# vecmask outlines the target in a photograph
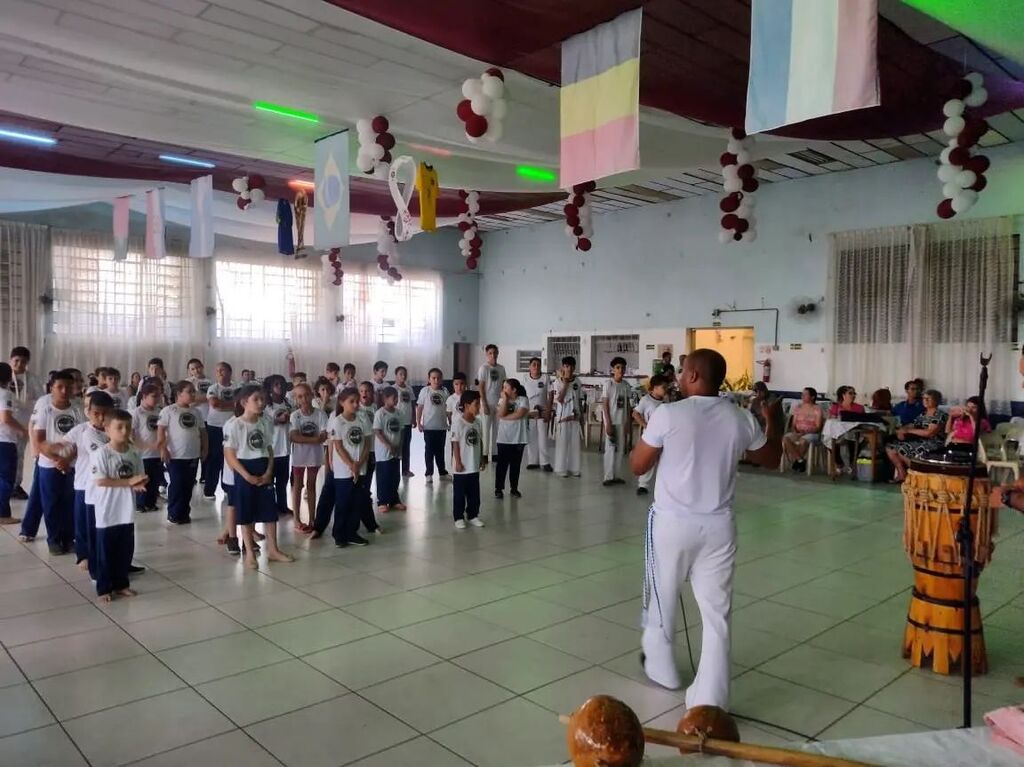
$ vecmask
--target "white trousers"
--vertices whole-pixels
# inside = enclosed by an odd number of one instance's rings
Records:
[[[498,422],[494,415],[495,405],[490,405],[491,415],[478,414],[478,418],[481,422],[482,438],[482,443],[484,446],[483,456],[497,456],[497,426]]]
[[[652,507],[649,516],[645,553],[646,561],[643,606],[643,624],[642,645],[646,658],[645,671],[653,681],[671,688],[680,687],[680,681],[673,654],[676,613],[681,582],[688,577],[700,612],[703,627],[700,658],[695,678],[686,693],[686,706],[713,705],[728,710],[730,681],[730,630],[732,583],[736,551],[736,530],[732,515],[673,515],[656,513]]]
[[[613,425],[614,439],[605,435],[604,453],[603,457],[604,481],[612,480],[620,477],[622,461],[625,445],[625,427],[621,425]]]
[[[581,435],[578,421],[571,421],[556,423],[555,453],[554,472],[563,473],[579,474],[581,462]]]
[[[550,464],[550,445],[548,435],[548,425],[542,418],[530,419],[530,432],[526,450],[527,466],[535,465],[544,466]]]

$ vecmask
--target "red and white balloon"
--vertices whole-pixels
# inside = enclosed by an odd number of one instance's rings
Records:
[[[395,223],[390,216],[382,216],[378,226],[378,235],[377,240],[378,254],[377,258],[378,266],[390,285],[394,285],[403,278],[395,263],[397,256],[397,241],[394,235]]]
[[[746,135],[741,128],[733,128],[727,146],[727,151],[720,156],[723,179],[723,188],[726,194],[720,202],[720,208],[723,214],[720,220],[721,228],[718,239],[724,244],[731,242],[753,242],[757,236],[753,194],[759,187],[756,168],[751,162],[750,150],[753,144],[753,138]]]
[[[476,270],[478,266],[483,244],[482,239],[479,234],[476,216],[480,211],[479,192],[475,191],[459,190],[459,196],[465,206],[465,210],[459,214],[457,225],[461,233],[461,238],[459,243],[460,251],[465,261],[467,269]]]
[[[488,68],[479,78],[470,78],[464,81],[462,87],[463,99],[457,105],[456,114],[463,123],[466,136],[470,142],[475,143],[482,139],[495,143],[501,139],[503,131],[503,121],[507,112],[507,104],[505,98],[504,74],[498,67]]]
[[[390,126],[388,119],[381,114],[371,119],[358,119],[356,126],[359,145],[356,160],[357,168],[363,173],[383,180],[387,175],[388,167],[392,160],[391,151],[394,147],[396,142],[394,137],[389,131]]]
[[[321,257],[324,268],[325,277],[329,284],[341,287],[344,275],[341,260],[341,248],[333,248]]]
[[[982,74],[972,72],[956,83],[954,97],[944,104],[943,111],[946,118],[942,130],[949,137],[948,146],[940,153],[940,163],[937,174],[942,186],[943,200],[937,205],[937,215],[946,220],[969,210],[976,204],[979,194],[987,185],[985,173],[991,165],[989,159],[983,155],[971,155],[972,151],[989,128],[987,121],[971,114],[969,110],[982,106],[988,99]]]
[[[576,240],[575,249],[586,252],[591,249],[593,236],[591,196],[596,189],[596,181],[590,181],[574,185],[568,200],[563,209],[565,217],[567,235]]]
[[[253,204],[257,204],[265,200],[265,191],[266,181],[262,175],[254,173],[232,180],[232,189],[239,194],[236,203],[239,209],[246,210]]]

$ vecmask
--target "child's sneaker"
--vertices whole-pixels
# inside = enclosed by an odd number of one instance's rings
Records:
[[[226,545],[228,553],[234,555],[240,555],[240,550],[239,539],[236,537],[229,537],[227,540]]]
[[[469,520],[469,524],[475,527],[480,528],[484,527],[485,523],[478,516]]]
[[[460,519],[455,521],[455,525],[456,529],[462,530],[466,529],[467,525],[466,521],[464,519]]]

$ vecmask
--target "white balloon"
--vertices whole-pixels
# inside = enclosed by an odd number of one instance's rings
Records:
[[[963,101],[959,99],[950,99],[943,105],[943,112],[946,117],[962,116],[965,108],[965,105]]]
[[[984,78],[982,74],[977,72],[972,72],[965,75],[964,79],[968,81],[976,88],[981,87],[984,82]]]
[[[247,180],[244,176],[240,178],[237,178],[232,181],[232,189],[236,192],[241,193],[247,189]]]
[[[250,200],[251,198],[251,192],[248,190],[243,190],[239,195],[242,199],[246,200]]]
[[[484,74],[481,78],[482,92],[489,97],[493,99],[497,99],[502,97],[504,92],[504,82],[499,78],[492,75]]]
[[[738,170],[738,165],[729,165],[722,168],[722,172],[723,178],[727,180],[732,179],[739,179]]]
[[[493,142],[500,141],[503,135],[503,126],[500,120],[491,119],[488,124],[488,128],[484,137]]]
[[[976,88],[963,100],[968,107],[976,108],[981,106],[988,101],[988,93],[986,89],[982,87]]]
[[[962,170],[957,173],[956,182],[961,188],[966,189],[974,185],[977,180],[977,175],[972,170]]]
[[[756,227],[757,221],[756,216],[750,215],[746,217],[749,227],[748,232],[753,231]]]
[[[740,140],[740,145],[743,150],[749,151],[753,147],[754,141],[753,136],[746,136]]]
[[[262,202],[265,198],[265,192],[261,189],[254,189],[249,192],[250,200],[254,203],[258,203]]]
[[[575,235],[573,231],[573,228],[567,225],[565,227],[565,232],[567,236],[571,237],[575,237]]]
[[[462,239],[467,242],[473,239],[475,233],[470,229],[462,232]]]
[[[468,215],[464,213],[460,213],[457,218],[457,222],[461,223],[465,222],[468,223],[469,219]]]
[[[737,178],[731,178],[724,181],[723,188],[725,192],[730,193],[741,191],[742,187],[742,182]]]
[[[474,113],[481,116],[486,116],[489,114],[492,103],[491,99],[482,93],[481,93],[471,98],[471,106]]]
[[[743,236],[743,242],[754,242],[757,238],[757,233],[756,229],[750,228]]]
[[[949,183],[954,181],[959,174],[959,170],[957,167],[947,164],[942,164],[938,170],[938,178],[944,183]]]
[[[373,134],[371,120],[365,118],[357,119],[356,127],[358,134]]]
[[[733,234],[732,230],[723,229],[719,231],[718,238],[721,244],[725,244],[733,240]]]
[[[507,113],[507,103],[505,99],[500,97],[493,99],[491,106],[491,115],[493,119],[503,120]]]
[[[373,169],[373,178],[383,181],[388,179],[388,174],[389,166],[385,163],[377,163]]]
[[[958,147],[959,145],[958,139],[956,137],[950,138],[947,142],[947,146],[952,149]]]
[[[950,137],[956,137],[964,130],[965,124],[964,118],[960,116],[950,117],[945,120],[943,127],[943,132]]]
[[[468,211],[473,215],[479,214],[480,207],[479,202],[468,203]]]
[[[744,150],[739,151],[741,152],[736,153],[737,162],[735,166],[728,166],[731,167],[736,167],[748,164],[750,163],[750,153]]]
[[[942,167],[949,167],[949,155],[952,150],[952,147],[945,147],[940,153],[940,167],[938,171],[939,178],[945,181],[950,180],[943,178]]]
[[[727,151],[733,154],[737,154],[741,151],[743,151],[743,147],[740,141],[736,139],[730,138],[727,143]]]
[[[753,209],[756,207],[756,195],[749,193],[747,193],[743,196],[741,204]]]
[[[961,187],[954,181],[943,183],[942,192],[944,198],[952,199],[961,191]]]
[[[467,201],[474,201],[474,202],[479,200],[479,191],[474,190],[467,193]]]
[[[468,78],[462,85],[462,93],[465,99],[472,99],[473,97],[482,93],[482,87],[480,81],[475,78]]]
[[[480,139],[479,137],[470,136],[467,132],[466,137],[466,138],[471,144],[475,144],[479,143]]]
[[[370,149],[373,159],[377,160],[381,160],[383,157],[385,152],[384,147],[377,143],[374,143]]]
[[[367,173],[373,170],[375,164],[373,158],[364,154],[358,154],[356,161],[357,168],[362,172]]]
[[[963,192],[952,198],[951,206],[955,212],[960,213],[968,211],[974,205],[975,200],[967,196]]]

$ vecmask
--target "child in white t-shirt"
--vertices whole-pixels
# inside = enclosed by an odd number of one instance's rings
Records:
[[[292,391],[296,409],[290,414],[290,432],[292,479],[292,507],[296,530],[305,533],[312,532],[316,507],[316,483],[320,467],[324,462],[324,445],[327,439],[328,418],[324,411],[312,407],[312,391],[306,383],[300,383]],[[304,487],[306,496],[309,524],[301,522],[301,503]]]
[[[207,423],[209,422],[209,406],[207,396],[208,391],[213,384],[211,380],[205,377],[205,370],[204,363],[197,358],[191,358],[187,364],[187,376],[186,380],[190,381],[196,388],[196,393],[194,401],[194,405],[200,412]]]
[[[446,403],[449,394],[441,385],[443,373],[439,368],[432,368],[428,373],[428,385],[420,390],[416,410],[416,424],[424,439],[425,478],[428,484],[432,483],[435,464],[441,479],[449,475],[446,469],[444,442],[448,423],[446,411]]]
[[[631,388],[623,378],[626,367],[626,360],[621,357],[616,357],[611,360],[612,377],[604,382],[601,400],[601,411],[605,434],[604,457],[604,487],[626,483],[620,476],[622,459],[624,452],[629,419]]]
[[[169,479],[167,495],[167,519],[174,524],[191,524],[190,503],[199,461],[206,459],[208,447],[207,430],[198,409],[192,406],[195,388],[189,381],[180,381],[171,389],[174,403],[162,409],[158,421],[158,437],[161,455],[167,468]],[[212,476],[208,472],[207,481]]]
[[[454,393],[448,397],[445,404],[447,423],[447,431],[445,439],[445,458],[446,466],[452,466],[452,452],[451,427],[454,419],[459,417],[459,409],[462,393],[468,389],[467,377],[465,373],[457,372],[453,377],[453,385]]]
[[[51,554],[56,555],[70,552],[74,536],[74,448],[63,441],[64,437],[77,425],[85,421],[84,412],[71,397],[77,386],[75,375],[70,371],[60,371],[53,376],[49,395],[40,398],[31,417],[38,452],[39,482],[43,516],[46,522],[48,547]],[[35,533],[25,530],[26,517],[22,531],[25,538],[31,539]]]
[[[397,409],[402,423],[402,440],[400,452],[401,472],[403,477],[408,478],[415,476],[410,467],[410,453],[412,426],[415,420],[414,415],[414,396],[412,388],[407,383],[407,369],[403,366],[397,366],[394,371],[395,375],[395,382],[394,387],[398,393]]]
[[[506,376],[506,369],[497,362],[499,353],[498,346],[489,343],[485,348],[486,361],[479,369],[477,373],[477,384],[481,397],[479,418],[484,438],[484,457],[496,458],[497,422],[492,411],[496,408]]]
[[[203,494],[205,500],[213,500],[220,480],[224,462],[223,451],[223,425],[234,415],[236,394],[240,388],[232,383],[232,369],[230,364],[222,361],[218,363],[215,369],[216,380],[207,390],[208,413],[205,429],[207,435],[208,453],[203,470]]]
[[[522,380],[530,405],[530,436],[526,451],[527,470],[543,469],[546,473],[554,471],[550,461],[550,448],[548,432],[548,426],[550,422],[552,393],[550,376],[541,370],[541,361],[539,357],[532,357],[529,363],[529,374]]]
[[[363,483],[371,436],[365,428],[366,422],[359,414],[359,399],[357,390],[350,388],[339,393],[339,412],[328,423],[328,435],[335,489],[333,510],[318,511],[313,537],[318,538],[325,532],[332,512],[334,516],[332,536],[337,547],[342,548],[352,545],[363,546],[369,542],[358,534],[361,497],[366,492]]]
[[[74,478],[74,523],[76,560],[81,570],[88,571],[95,577],[95,521],[93,501],[88,490],[90,478],[89,462],[94,452],[109,441],[105,429],[106,419],[114,409],[112,399],[104,390],[97,389],[86,395],[86,422],[76,425],[62,440],[74,446],[76,455]]]
[[[16,416],[14,396],[9,387],[14,379],[11,366],[5,362],[0,362],[0,525],[15,524],[21,520],[12,517],[10,502],[13,493],[19,482],[18,469],[19,459],[18,452],[19,444],[27,437],[27,429]]]
[[[632,411],[632,418],[639,426],[642,434],[656,409],[665,403],[670,386],[670,380],[661,374],[655,374],[648,380],[648,393],[642,397],[636,408]],[[647,495],[657,467],[657,462],[649,471],[638,477],[637,495]]]
[[[566,356],[562,360],[559,382],[556,387],[556,445],[554,470],[563,477],[580,477],[581,425],[580,419],[582,410],[580,383],[575,374],[576,360],[571,356]]]
[[[285,396],[286,379],[281,375],[273,374],[266,377],[263,382],[266,401],[265,414],[273,426],[272,446],[274,453],[274,470],[273,481],[275,492],[275,500],[280,514],[291,514],[288,504],[289,458],[289,437],[291,408],[286,401]]]
[[[375,438],[374,444],[377,496],[378,511],[382,513],[392,510],[405,511],[407,507],[402,502],[399,494],[400,474],[400,456],[402,444],[402,430],[401,417],[397,411],[398,391],[393,387],[385,387],[381,395],[384,405],[375,413],[373,427]]]
[[[139,451],[148,480],[144,492],[140,493],[137,499],[137,510],[141,512],[151,512],[157,509],[158,492],[164,471],[159,448],[159,434],[158,427],[163,397],[162,387],[154,382],[147,382],[141,386],[137,396],[138,405],[133,412],[133,446]]]
[[[495,498],[503,499],[506,473],[509,477],[512,498],[522,498],[519,488],[520,471],[524,452],[529,439],[529,401],[525,389],[516,378],[508,378],[503,384],[501,397],[493,415],[497,424],[497,456],[495,478]]]
[[[456,529],[465,529],[468,523],[476,527],[483,527],[485,523],[479,518],[480,498],[479,476],[482,463],[484,446],[481,425],[477,417],[480,405],[480,393],[476,391],[464,391],[460,398],[459,408],[453,421],[451,435],[453,467],[453,513]]]
[[[375,405],[379,408],[383,407],[383,391],[387,386],[385,379],[388,371],[388,363],[382,360],[378,360],[373,366],[372,381],[374,388],[376,401]]]

